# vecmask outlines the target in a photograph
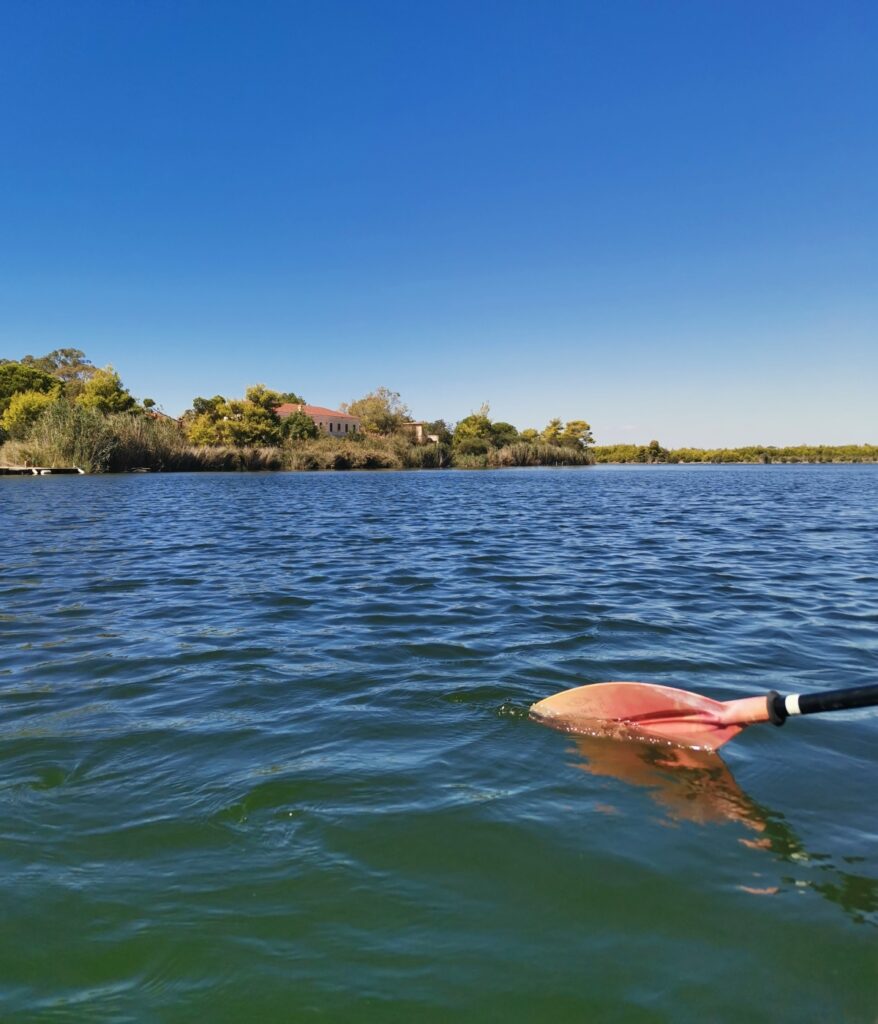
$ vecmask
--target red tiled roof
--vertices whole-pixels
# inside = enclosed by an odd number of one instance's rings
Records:
[[[338,411],[323,407],[308,405],[302,405],[291,403],[285,403],[275,408],[275,412],[279,417],[284,418],[296,412],[303,412],[311,417],[330,417],[336,419],[349,420],[354,421],[360,418]]]

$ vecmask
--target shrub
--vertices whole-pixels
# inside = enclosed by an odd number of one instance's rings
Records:
[[[455,433],[453,449],[454,447],[455,461],[461,457],[480,456],[485,456],[489,448],[489,442],[487,439],[475,436],[463,436],[457,433]]]
[[[291,440],[306,440],[318,437],[319,429],[313,419],[302,411],[298,411],[283,419],[281,426],[282,432],[284,437]]]
[[[27,391],[13,394],[5,410],[0,418],[0,426],[11,439],[22,439],[27,436],[33,426],[40,417],[56,400],[56,394],[37,391]]]

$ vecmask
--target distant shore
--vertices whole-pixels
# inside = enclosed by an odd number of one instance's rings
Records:
[[[189,445],[175,423],[121,415],[100,417],[101,437],[89,438],[88,431],[78,430],[64,444],[50,443],[40,446],[9,442],[0,449],[0,475],[20,474],[33,466],[36,475],[79,470],[88,473],[175,472],[309,471],[454,469],[463,470],[557,466],[767,465],[878,464],[878,446],[755,447],[740,449],[664,449],[655,442],[645,446],[624,445],[577,448],[552,444],[520,442],[480,452],[465,452],[443,443],[415,444],[405,437],[361,437],[355,440],[322,437],[270,446]],[[56,431],[51,440],[63,435],[64,431]]]
[[[472,459],[461,465],[452,460],[442,461],[424,458],[421,465],[407,464],[400,458],[383,458],[375,453],[362,453],[363,458],[351,458],[349,453],[323,453],[315,457],[313,453],[292,461],[281,451],[259,449],[240,449],[233,451],[223,450],[180,452],[175,458],[145,466],[133,465],[85,470],[73,464],[56,464],[48,466],[12,465],[0,462],[0,476],[103,475],[208,472],[327,472],[362,471],[473,470],[539,468],[656,468],[672,466],[710,467],[719,465],[732,467],[761,466],[878,465],[877,458],[833,459],[802,459],[798,458],[767,460],[699,459],[650,461],[597,459],[574,461],[558,458],[554,461],[540,461],[535,454],[530,461],[513,461],[511,457],[476,462]]]
[[[710,449],[692,448],[665,449],[655,440],[646,445],[622,444],[595,447],[590,448],[597,464],[672,464],[683,463],[702,464],[853,464],[878,462],[878,445],[824,445],[768,446],[757,445],[734,448],[714,448]]]
[[[402,469],[486,469],[512,467],[684,464],[841,464],[878,463],[878,445],[757,445],[729,448],[666,448],[656,438],[643,444],[596,445],[591,425],[585,419],[552,418],[542,430],[492,420],[488,403],[456,422],[415,420],[397,392],[382,386],[336,410],[309,404],[296,392],[274,390],[260,383],[248,386],[242,398],[197,396],[179,419],[164,414],[152,398],[135,399],[112,366],[97,368],[80,349],[62,348],[40,357],[25,355],[18,361],[0,358],[0,472],[68,472],[103,473],[197,471],[283,471]]]

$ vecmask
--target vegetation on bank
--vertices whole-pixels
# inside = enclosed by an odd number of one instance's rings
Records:
[[[275,410],[284,403],[305,404],[299,394],[272,390],[261,384],[248,387],[243,398],[197,397],[179,420],[164,415],[150,398],[137,401],[112,367],[96,368],[80,350],[67,348],[39,357],[27,356],[17,361],[0,359],[0,465],[75,465],[89,472],[216,470],[472,469],[520,466],[582,466],[596,463],[711,463],[878,462],[878,445],[772,447],[756,446],[732,449],[665,449],[656,439],[645,445],[596,446],[587,421],[551,419],[544,429],[518,429],[510,423],[492,420],[487,404],[453,425],[441,420],[419,426],[431,441],[416,444],[413,417],[398,393],[382,387],[341,407],[360,419],[362,432],[338,437],[324,435],[303,411],[281,419]]]
[[[587,465],[593,462],[590,452],[550,445],[521,443],[494,448],[482,454],[461,454],[445,443],[415,444],[403,436],[372,436],[337,438],[322,436],[302,440],[286,439],[275,445],[240,444],[191,444],[178,421],[118,413],[102,414],[62,399],[54,403],[37,421],[24,439],[7,441],[0,449],[0,464],[27,465],[76,465],[90,473],[121,472],[137,469],[156,471],[317,470],[478,468],[541,465]]]
[[[647,445],[624,444],[593,447],[592,452],[597,463],[627,464],[724,463],[779,464],[810,463],[867,463],[878,462],[878,445],[846,445],[748,446],[737,448],[702,449],[694,448],[665,449],[654,439]]]
[[[198,397],[178,421],[162,414],[151,399],[135,400],[111,366],[99,370],[77,349],[63,349],[38,358],[27,356],[20,361],[0,360],[0,464],[53,466],[73,464],[89,472],[212,470],[309,470],[450,468],[592,464],[591,433],[587,422],[552,420],[543,431],[519,431],[511,424],[491,421],[488,405],[452,426],[440,420],[424,426],[430,442],[416,444],[411,414],[397,393],[383,387],[343,406],[343,410],[360,418],[363,432],[338,438],[321,434],[312,418],[300,412],[281,419],[275,410],[284,403],[303,404],[304,400],[294,392],[279,392],[258,384],[247,389],[244,398]]]

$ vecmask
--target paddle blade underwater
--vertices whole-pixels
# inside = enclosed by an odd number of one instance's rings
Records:
[[[715,751],[749,725],[768,721],[781,726],[788,716],[878,705],[878,685],[874,685],[783,697],[774,692],[759,696],[721,702],[687,691],[655,684],[636,682],[608,682],[586,685],[561,692],[536,703],[529,711],[533,719],[552,728],[572,733],[647,739]]]

